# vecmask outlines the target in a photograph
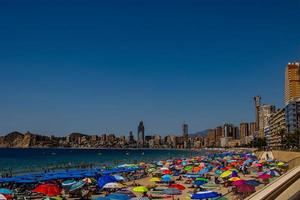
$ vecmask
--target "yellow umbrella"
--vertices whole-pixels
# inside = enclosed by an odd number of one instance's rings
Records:
[[[148,192],[148,188],[143,186],[140,186],[133,188],[133,191],[139,193],[143,193]]]
[[[150,182],[160,182],[162,180],[160,178],[154,177],[150,179]]]
[[[228,171],[230,170],[223,172],[220,176],[221,178],[225,178],[231,175],[232,173],[232,171]]]
[[[233,177],[228,180],[234,182],[240,180],[241,180],[241,179],[237,177]]]
[[[279,166],[282,166],[286,163],[280,162],[276,164]]]

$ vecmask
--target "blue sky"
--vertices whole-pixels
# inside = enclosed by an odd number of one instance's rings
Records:
[[[120,135],[127,134],[131,130],[136,131],[138,122],[143,118],[146,128],[146,134],[161,133],[159,134],[181,133],[181,125],[185,120],[190,126],[190,133],[216,126],[225,122],[254,121],[253,96],[258,94],[262,96],[264,103],[274,104],[278,107],[283,106],[284,72],[285,65],[289,62],[300,60],[300,0],[285,1],[237,0],[222,1],[222,0],[152,1],[57,1],[0,1],[0,113],[0,135],[14,130],[25,131],[29,130],[35,133],[65,135],[74,131],[92,134],[94,133],[113,132]]]

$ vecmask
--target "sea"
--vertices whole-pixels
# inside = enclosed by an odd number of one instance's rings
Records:
[[[20,174],[30,172],[37,172],[49,169],[54,170],[63,169],[67,167],[72,168],[77,168],[86,165],[91,165],[95,167],[100,167],[105,165],[110,167],[119,165],[121,164],[130,163],[149,162],[162,160],[172,158],[178,158],[204,155],[206,151],[196,150],[198,151],[188,150],[178,150],[134,149],[64,149],[60,148],[56,149],[50,148],[25,148],[21,149],[15,148],[0,148],[0,173],[4,173],[8,171],[14,174]]]

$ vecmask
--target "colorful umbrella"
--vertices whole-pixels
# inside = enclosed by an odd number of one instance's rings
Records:
[[[62,187],[69,187],[76,183],[76,181],[72,180],[67,180],[63,182],[62,183]]]
[[[208,179],[203,178],[199,177],[201,178],[196,178],[195,182],[196,181],[201,181],[208,182]]]
[[[185,186],[184,186],[180,184],[172,184],[168,187],[170,188],[174,188],[180,190],[185,190],[186,189]]]
[[[2,194],[0,194],[0,200],[7,200],[7,198]]]
[[[140,186],[133,188],[133,191],[139,193],[141,193],[148,192],[148,188],[143,186]]]
[[[160,182],[162,180],[160,178],[154,177],[149,180],[151,182]]]
[[[250,185],[243,184],[243,185],[238,186],[238,191],[243,193],[247,192],[251,192],[255,191],[255,187]]]
[[[103,188],[104,189],[119,189],[124,188],[124,185],[123,185],[119,183],[108,183],[104,185]]]
[[[225,178],[230,176],[232,173],[233,172],[228,170],[224,172],[220,175],[221,178]]]
[[[163,177],[162,175],[162,181],[167,182],[173,181],[172,180],[172,176],[168,175],[164,175]]]
[[[236,181],[235,181],[231,184],[235,186],[240,186],[245,184],[245,181],[243,180],[238,180]]]
[[[199,192],[197,193],[192,195],[191,199],[205,199],[219,197],[222,195],[216,192],[210,191],[202,191],[204,192]]]
[[[237,177],[233,177],[229,179],[229,181],[234,182],[242,179],[239,178]]]
[[[70,191],[73,192],[71,191],[75,191],[82,188],[84,186],[85,186],[86,183],[82,181],[79,181],[77,182],[70,187]]]
[[[255,180],[247,180],[246,179],[245,184],[255,186],[255,187],[260,185],[261,183]]]
[[[263,174],[258,177],[259,178],[264,180],[272,178],[272,176],[268,174]]]
[[[44,195],[49,197],[56,196],[61,194],[61,187],[60,189],[57,185],[53,184],[40,184],[42,185],[38,185],[33,191],[33,192],[38,193],[44,194]]]
[[[9,195],[12,195],[14,192],[12,190],[4,188],[1,188],[0,190],[0,194],[2,194],[7,195],[5,194]]]

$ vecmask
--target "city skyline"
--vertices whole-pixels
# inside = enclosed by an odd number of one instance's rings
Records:
[[[136,124],[142,119],[145,123],[145,134],[180,134],[183,122],[189,123],[189,132],[193,133],[230,122],[237,125],[241,122],[254,122],[253,96],[260,95],[265,103],[280,107],[284,106],[284,74],[287,63],[300,61],[300,29],[298,25],[300,3],[298,1],[284,2],[269,1],[252,3],[233,1],[212,3],[191,1],[183,4],[177,1],[170,3],[155,2],[142,4],[136,1],[124,2],[120,1],[117,5],[110,3],[91,2],[83,6],[80,2],[66,2],[58,5],[54,2],[35,3],[11,2],[0,2],[0,17],[7,20],[1,22],[0,41],[0,93],[0,136],[13,131],[31,132],[49,135],[54,134],[62,136],[72,132],[79,132],[88,134],[103,133],[114,133],[118,135],[126,135],[132,130],[136,137]]]

